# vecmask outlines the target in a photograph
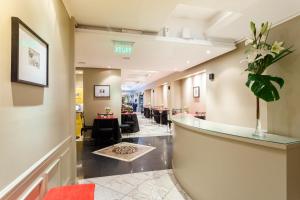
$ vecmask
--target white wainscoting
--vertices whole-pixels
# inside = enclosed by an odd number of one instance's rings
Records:
[[[42,199],[46,192],[50,189],[58,186],[70,184],[74,183],[74,179],[72,175],[72,155],[71,150],[73,147],[72,140],[75,140],[70,136],[69,136],[46,155],[33,165],[10,184],[6,188],[0,192],[0,200],[38,200]]]

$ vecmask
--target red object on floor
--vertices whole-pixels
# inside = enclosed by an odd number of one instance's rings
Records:
[[[65,186],[54,188],[49,190],[44,198],[44,200],[94,200],[94,196],[95,184],[82,184],[78,185],[75,185]]]

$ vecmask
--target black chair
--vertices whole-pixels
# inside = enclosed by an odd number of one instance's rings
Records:
[[[85,134],[88,130],[92,130],[93,128],[94,127],[90,125],[86,125],[85,121],[84,112],[83,114],[82,112],[81,117],[83,123],[83,127],[81,129],[81,137],[82,135],[84,139],[85,136]]]
[[[128,134],[128,131],[127,131],[130,127],[130,125],[128,124],[123,124],[119,125],[119,126],[121,130],[121,133],[126,133],[127,132]]]
[[[153,110],[153,117],[156,123],[160,124],[161,122],[161,115],[159,111],[160,110]]]
[[[206,112],[196,112],[196,113],[195,117],[199,119],[206,120]]]
[[[170,111],[167,111],[167,132],[171,131],[169,132],[171,132],[172,120],[170,118]]]
[[[144,107],[144,117],[147,118],[151,118],[151,115],[150,117],[151,113],[150,108],[146,107]]]
[[[163,110],[161,114],[160,112],[161,116],[161,124],[166,125],[168,125],[168,110]]]
[[[125,132],[130,133],[134,132],[134,129],[137,122],[135,122],[135,120],[133,118],[134,115],[133,114],[131,115],[132,114],[126,115],[125,114],[121,116],[121,122],[123,126],[123,130],[121,131]]]
[[[95,119],[94,122],[92,135],[95,140],[96,145],[103,144],[111,144],[119,142],[120,138],[121,138],[120,134],[120,130],[119,126],[118,121],[117,119]]]

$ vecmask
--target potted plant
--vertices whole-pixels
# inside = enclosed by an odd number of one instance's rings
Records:
[[[277,42],[279,41],[269,42],[268,37],[271,27],[271,25],[267,22],[261,24],[259,32],[254,22],[250,22],[251,38],[247,38],[245,42],[246,50],[246,57],[247,67],[245,71],[249,72],[248,77],[246,84],[247,87],[250,88],[256,97],[256,117],[257,121],[256,128],[254,135],[261,137],[265,137],[265,133],[261,130],[260,113],[260,99],[261,99],[267,102],[271,102],[276,101],[280,99],[278,88],[282,88],[284,84],[284,80],[282,78],[264,74],[265,70],[273,64],[277,62],[294,51],[290,47],[286,48],[284,46],[284,42]]]

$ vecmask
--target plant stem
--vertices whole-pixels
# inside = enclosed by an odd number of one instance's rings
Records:
[[[259,120],[260,118],[260,101],[258,97],[256,97],[257,109],[256,115],[256,119]]]

